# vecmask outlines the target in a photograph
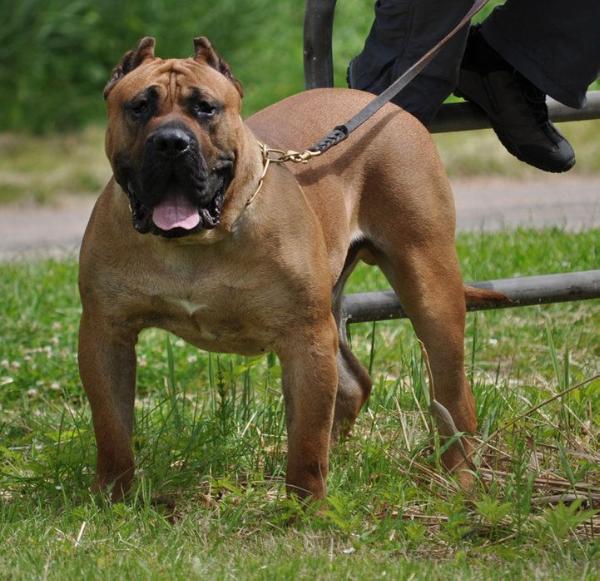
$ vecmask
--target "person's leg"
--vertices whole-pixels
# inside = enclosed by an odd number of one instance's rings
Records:
[[[445,0],[377,0],[375,7],[375,19],[362,52],[352,61],[349,70],[349,83],[351,87],[379,94],[441,39],[457,24],[471,6],[471,0],[457,0],[450,3]],[[458,78],[458,69],[466,41],[467,28],[457,34],[410,85],[392,100],[417,117],[425,124],[429,123],[444,100],[456,85]]]
[[[505,4],[496,8],[482,24],[481,33],[484,39],[509,63],[526,78],[546,94],[570,107],[581,108],[585,103],[586,88],[600,75],[600,40],[598,30],[600,19],[600,2],[596,0],[572,0],[567,3],[562,0],[508,0]]]
[[[472,27],[461,65],[457,94],[479,106],[486,112],[497,135],[508,151],[519,159],[542,170],[553,172],[568,171],[575,163],[575,155],[571,146],[549,120],[545,100],[547,94],[568,105],[575,107],[583,107],[587,86],[597,77],[600,64],[600,44],[596,39],[595,27],[600,16],[600,4],[592,0],[575,0],[567,6],[557,0],[508,0],[505,4],[496,8],[481,26]]]

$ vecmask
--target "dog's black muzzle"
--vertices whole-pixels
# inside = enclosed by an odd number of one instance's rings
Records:
[[[150,134],[146,141],[141,171],[141,185],[140,200],[145,206],[152,208],[162,201],[164,197],[175,191],[182,193],[188,198],[190,202],[199,207],[205,206],[210,200],[210,194],[207,190],[207,183],[208,171],[206,162],[200,151],[198,142],[194,134],[181,123],[168,123],[160,127]]]
[[[159,127],[147,137],[140,168],[136,171],[131,164],[121,158],[117,160],[116,179],[129,196],[134,228],[141,233],[151,232],[166,237],[180,237],[202,229],[210,229],[219,225],[224,198],[224,194],[233,176],[234,155],[229,153],[221,154],[210,169],[201,151],[197,138],[182,122],[170,122]],[[197,208],[200,218],[198,225],[192,229],[175,228],[163,230],[153,223],[153,210],[170,196],[184,197],[187,203]]]

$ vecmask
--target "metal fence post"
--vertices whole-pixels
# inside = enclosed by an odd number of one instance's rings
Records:
[[[336,0],[306,0],[304,24],[304,65],[305,85],[306,89],[333,86],[332,34],[333,22]]]

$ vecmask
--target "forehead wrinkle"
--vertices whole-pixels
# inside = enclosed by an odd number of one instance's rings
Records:
[[[227,80],[204,62],[198,62],[190,58],[186,59],[157,59],[147,66],[146,75],[154,80],[158,85],[163,87],[165,101],[172,106],[181,98],[188,96],[189,88],[197,85],[199,76],[203,77],[208,73],[207,81],[211,81],[202,87],[202,93],[204,97],[211,98],[215,97],[211,84],[220,85]]]
[[[176,102],[178,90],[177,75],[175,71],[171,70],[169,74],[169,80],[168,97],[173,105]]]
[[[202,96],[202,98],[222,100],[221,94],[215,90],[219,87],[224,88],[229,85],[229,81],[219,72],[209,65],[203,62],[198,62],[192,59],[184,59],[176,62],[175,70],[179,73],[178,78],[178,82],[181,87],[181,93],[187,95],[191,93],[191,88]],[[198,82],[199,78],[202,81],[199,89]],[[185,83],[186,79],[189,83]]]
[[[173,105],[185,91],[186,85],[195,83],[195,77],[194,72],[197,72],[198,63],[189,58],[184,61],[177,59],[168,59],[163,61],[158,69],[159,73],[168,75],[167,93],[167,97]]]
[[[194,68],[185,66],[185,64],[180,61],[176,61],[173,66],[173,72],[176,73],[177,79],[177,83],[179,90],[183,93],[188,85],[195,85],[196,81],[196,78],[194,74]]]
[[[165,77],[166,99],[171,105],[176,102],[177,96],[177,83],[175,65],[176,61],[173,59],[166,59],[168,60],[163,60],[158,64],[157,71],[162,77]]]
[[[178,72],[192,76],[194,72],[202,69],[206,65],[195,60],[191,58],[186,59],[174,61],[174,68]]]

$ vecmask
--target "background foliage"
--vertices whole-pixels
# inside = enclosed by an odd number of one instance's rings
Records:
[[[181,2],[173,3],[160,0],[23,0],[19,2],[0,0],[0,12],[6,18],[0,30],[0,85],[14,90],[3,90],[0,96],[0,130],[26,129],[43,132],[74,127],[103,117],[102,89],[112,69],[123,53],[135,45],[139,38],[148,35],[157,37],[157,54],[181,57],[191,55],[193,37],[206,34],[232,64],[237,75],[251,86],[269,78],[269,95],[262,95],[257,91],[250,91],[261,103],[275,95],[286,95],[301,88],[301,26],[303,11],[301,3],[288,1],[252,0],[241,3],[235,0]]]
[[[246,114],[303,89],[302,50],[302,30],[304,3],[297,0],[197,0],[172,3],[162,0],[38,0],[0,0],[0,10],[3,20],[0,30],[0,97],[0,131],[21,130],[44,132],[78,127],[103,117],[102,89],[118,59],[143,36],[150,35],[157,37],[157,54],[180,57],[191,55],[193,37],[203,34],[208,36],[233,67],[235,73],[247,87]],[[347,61],[359,51],[371,23],[373,4],[372,0],[340,0],[336,11],[335,50],[337,84],[343,85]]]

